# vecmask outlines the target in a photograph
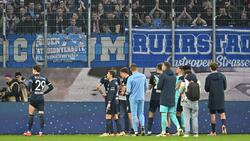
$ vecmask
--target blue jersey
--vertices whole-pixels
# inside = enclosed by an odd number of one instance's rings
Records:
[[[144,74],[137,72],[135,72],[128,78],[127,83],[127,93],[129,96],[129,100],[144,100],[144,95],[147,89],[147,85],[146,76]]]
[[[43,99],[43,95],[47,93],[43,92],[45,91],[45,87],[46,85],[50,87],[50,84],[52,87],[52,85],[47,78],[39,74],[38,74],[31,76],[29,80],[29,86],[31,90],[32,93],[31,98],[31,99],[34,98],[36,99],[39,98]]]

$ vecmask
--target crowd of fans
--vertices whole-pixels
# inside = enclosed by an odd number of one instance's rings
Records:
[[[47,8],[48,33],[86,33],[88,26],[87,0],[47,0]],[[40,0],[7,0],[6,9],[6,34],[21,33],[40,33],[44,32],[44,1]],[[92,33],[124,33],[124,29],[128,26],[129,9],[128,8],[128,0],[91,0],[91,29]],[[133,0],[132,7],[133,14],[132,15],[132,24],[134,27],[153,28],[166,28],[171,26],[172,17],[171,12],[171,0]],[[206,26],[212,26],[213,13],[212,12],[212,0],[175,0],[175,16],[176,26],[189,26],[193,27]],[[250,0],[217,0],[216,7],[216,14],[217,26],[250,27]],[[1,15],[0,23],[2,23],[3,7],[3,1],[0,1],[0,17]],[[0,30],[2,30],[2,24],[0,24]]]
[[[92,18],[91,22],[92,28],[92,32],[97,32],[106,33],[110,32],[115,33],[121,33],[124,31],[124,27],[128,27],[128,0],[96,0],[92,5]],[[166,28],[171,26],[172,17],[171,8],[171,0],[133,0],[132,9],[133,10],[132,21],[134,27],[153,28]],[[195,27],[206,26],[212,26],[213,13],[212,4],[212,0],[175,0],[175,16],[176,26],[180,27],[187,26]],[[217,0],[216,7],[216,25],[219,26],[246,27],[250,26],[250,0]]]
[[[87,31],[87,24],[86,20],[87,12],[84,1],[78,0],[47,0],[46,6],[47,12],[47,17],[48,33],[79,33]],[[44,0],[4,0],[7,1],[6,6],[6,34],[23,33],[44,33],[44,23],[45,13]],[[4,4],[3,0],[0,0],[0,23],[3,23],[3,14]],[[3,28],[3,24],[0,24],[1,33]]]

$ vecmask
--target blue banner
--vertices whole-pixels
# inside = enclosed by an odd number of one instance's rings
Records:
[[[87,67],[87,43],[85,35],[81,34],[71,34],[67,35],[62,34],[48,35],[48,67]],[[44,60],[44,39],[42,35],[30,34],[21,35],[17,34],[7,35],[7,61],[6,63],[7,67],[14,68],[32,67],[35,64],[43,64]],[[0,58],[1,58],[0,62],[2,63],[3,49],[2,43],[0,46]]]
[[[7,59],[6,66],[9,67],[15,67],[19,68],[26,67],[32,67],[36,62],[34,58],[35,47],[34,44],[36,40],[36,35],[27,34],[25,35],[8,35],[7,38],[8,43],[7,46],[8,51],[7,52]]]
[[[172,35],[170,29],[133,29],[132,41],[133,47],[132,51],[133,51],[132,61],[141,67],[155,67],[157,63],[161,62],[166,61],[172,62]],[[201,29],[185,28],[183,29],[176,29],[174,42],[175,46],[174,52],[175,62],[173,62],[175,66],[186,65],[190,65],[193,67],[207,67],[212,59],[212,29]],[[250,61],[250,30],[242,29],[217,29],[216,34],[216,60],[220,67],[249,67]]]
[[[175,50],[172,56],[172,36],[171,29],[133,29],[132,36],[132,62],[137,64],[140,67],[155,67],[157,63],[165,61],[171,62],[176,66],[185,65],[190,65],[193,67],[207,67],[212,59],[212,29],[204,28],[194,29],[196,28],[177,28],[175,34]],[[116,34],[97,34],[93,37],[90,38],[88,45],[86,39],[85,35],[71,35],[56,34],[52,35],[48,35],[48,67],[87,67],[87,56],[90,56],[91,67],[105,67],[128,66],[129,60],[128,36]],[[216,60],[220,67],[249,67],[250,61],[250,29],[219,28],[216,32]],[[32,67],[33,65],[44,61],[43,38],[41,35],[9,35],[7,38],[7,67]],[[2,47],[0,43],[0,66],[2,62],[1,56],[3,56]],[[89,53],[87,55],[87,46],[89,45]],[[172,61],[172,57],[174,54],[175,60],[173,63]]]
[[[48,61],[83,61],[87,62],[87,50],[86,39],[85,35],[81,34],[68,34],[70,35],[62,34],[50,34],[52,35],[48,35],[48,51],[47,53],[48,57]],[[44,61],[44,45],[43,36],[39,35],[38,34],[36,41],[36,60],[39,61]]]

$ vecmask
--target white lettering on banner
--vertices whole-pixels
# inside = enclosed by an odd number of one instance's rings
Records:
[[[171,38],[170,34],[160,34],[154,33],[156,34],[149,33],[151,34],[146,34],[147,32],[143,33],[133,33],[133,54],[165,54],[169,55],[172,51],[171,46]],[[176,37],[175,44],[175,54],[178,55],[198,55],[196,54],[208,55],[212,53],[212,46],[211,35],[207,34],[200,34],[196,35],[190,34],[183,34],[177,33],[175,39]],[[217,45],[216,51],[218,54],[239,55],[250,55],[250,35],[248,34],[228,34],[224,33],[226,34],[218,34],[216,37],[216,47]]]
[[[226,56],[220,55],[216,57],[216,62],[218,63],[219,67],[249,67],[250,65],[250,60],[231,59],[228,59]],[[194,59],[196,60],[192,59],[188,59],[185,57],[184,57],[181,59],[175,60],[174,64],[176,65],[174,66],[192,65],[190,66],[197,67],[208,67],[211,62],[211,60],[204,60]],[[171,61],[171,56],[167,58],[167,61]]]
[[[195,37],[195,46],[197,46],[197,49],[200,54],[205,55],[206,55],[210,54],[212,49],[211,38],[208,34],[204,34],[202,35],[198,35],[196,39]],[[206,51],[201,51],[201,50],[205,50]],[[208,45],[208,49],[206,49],[207,47]],[[204,35],[206,36],[203,36]],[[199,39],[201,40],[198,40]]]
[[[48,54],[61,53],[71,53],[78,52],[82,52],[86,53],[86,49],[80,46],[76,47],[75,46],[73,47],[69,46],[65,47],[57,46],[59,47],[52,47],[48,48]]]
[[[62,39],[58,38],[48,38],[48,46],[56,45],[60,45],[60,40]]]
[[[27,40],[24,38],[17,38],[14,42],[14,60],[17,62],[25,62],[27,60],[28,56],[27,50],[26,52],[21,52],[21,48],[28,48]]]
[[[74,58],[78,57],[78,54],[74,53],[69,53],[71,54],[58,54],[50,55],[49,54],[48,59],[55,59],[68,58]]]
[[[250,62],[249,58],[248,60],[232,59],[228,59],[226,56],[220,55],[218,55],[216,60],[217,60],[219,66],[222,67],[230,67],[228,66],[233,67],[249,67],[250,63]]]
[[[39,35],[37,35],[36,46],[43,46],[44,45],[44,41],[43,36]]]
[[[179,66],[190,65],[196,67],[205,67],[209,66],[209,65],[211,62],[211,60],[202,60],[194,59],[196,60],[192,59],[188,59],[185,57],[184,57],[181,59],[175,60],[174,64],[176,65],[174,66]],[[166,61],[171,62],[171,56],[166,59],[168,60]]]
[[[110,61],[110,54],[108,53],[116,54],[116,59],[117,61],[121,60],[125,60],[124,48],[125,38],[124,36],[121,36],[117,37],[117,38],[113,44],[112,39],[111,41],[110,37],[102,37],[101,40],[102,50],[101,57],[101,61]]]

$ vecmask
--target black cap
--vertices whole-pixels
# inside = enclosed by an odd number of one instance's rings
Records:
[[[21,72],[16,72],[15,75],[15,77],[20,76],[22,76]]]

